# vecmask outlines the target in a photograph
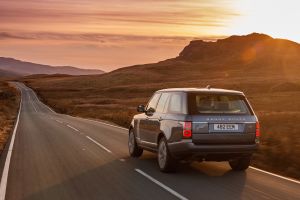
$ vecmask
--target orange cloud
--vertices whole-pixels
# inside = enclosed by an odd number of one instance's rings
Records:
[[[121,66],[143,63],[154,62],[176,56],[183,47],[191,40],[195,38],[207,39],[211,40],[217,37],[223,37],[221,30],[237,13],[231,9],[229,0],[204,0],[200,1],[190,0],[115,0],[42,0],[0,0],[0,37],[1,41],[0,56],[15,57],[24,60],[36,61],[42,63],[57,65],[71,65],[103,68],[108,71]]]

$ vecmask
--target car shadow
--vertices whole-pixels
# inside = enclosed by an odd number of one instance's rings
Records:
[[[243,191],[248,190],[246,187],[247,175],[247,171],[233,171],[226,162],[205,162],[179,163],[175,173],[163,173],[159,171],[156,154],[147,153],[138,159],[128,158],[128,162],[134,167],[142,170],[163,183],[180,193],[180,192],[190,199],[207,199],[241,199],[249,196]]]
[[[127,157],[123,163],[116,159],[89,170],[83,171],[75,175],[65,178],[58,179],[57,183],[47,187],[28,195],[23,196],[20,198],[10,198],[8,195],[8,199],[44,200],[63,199],[120,199],[176,199],[175,197],[140,174],[133,169],[139,169],[189,199],[241,199],[246,196],[243,193],[247,176],[247,172],[234,172],[218,163],[202,163],[180,164],[176,173],[167,174],[159,171],[156,161],[156,155],[149,153],[145,153],[141,158],[137,159]]]
[[[43,200],[82,200],[87,199],[92,200],[107,199],[112,200],[117,199],[127,200],[142,199],[148,200],[159,199],[175,199],[172,195],[151,182],[147,179],[136,172],[130,166],[123,163],[116,159],[89,170],[84,170],[77,174],[67,177],[57,177],[56,183],[50,186],[44,187],[41,185],[35,188],[39,190],[29,194],[23,191],[8,194],[7,199]],[[24,186],[24,190],[26,190],[26,186]]]

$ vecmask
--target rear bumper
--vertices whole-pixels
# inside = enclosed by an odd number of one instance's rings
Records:
[[[221,161],[222,160],[228,160],[232,158],[237,157],[248,155],[250,155],[256,151],[258,147],[258,144],[225,144],[227,145],[221,144],[198,144],[198,145],[193,143],[192,140],[184,140],[179,142],[169,143],[168,146],[169,150],[172,156],[177,159],[192,159],[197,160],[201,159]]]

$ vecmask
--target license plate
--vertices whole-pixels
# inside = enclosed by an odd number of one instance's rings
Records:
[[[221,131],[233,131],[238,130],[238,124],[214,124],[214,130]]]

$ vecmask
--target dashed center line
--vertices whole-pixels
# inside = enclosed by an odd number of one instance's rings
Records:
[[[68,124],[67,123],[67,127],[68,127],[74,130],[74,131],[79,132],[79,130]]]
[[[184,200],[188,200],[188,199],[175,191],[162,183],[157,180],[146,173],[139,169],[135,169],[135,171],[142,175],[154,183],[161,187],[165,190],[167,191],[179,199]]]
[[[101,144],[92,138],[88,136],[86,136],[87,138],[100,147],[109,153],[113,153],[111,151]]]

